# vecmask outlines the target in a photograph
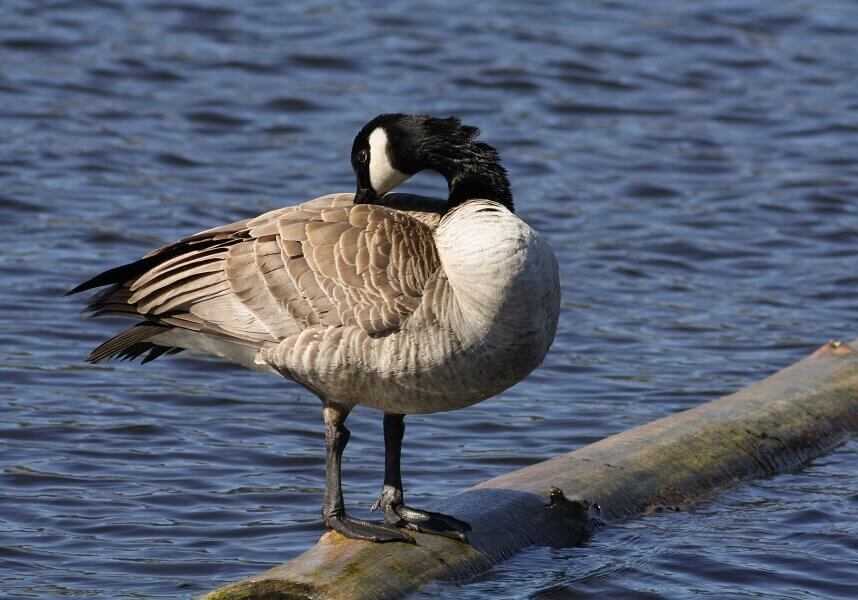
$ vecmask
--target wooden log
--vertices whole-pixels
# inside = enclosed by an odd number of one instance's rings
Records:
[[[323,535],[315,546],[289,562],[207,594],[205,600],[274,599],[367,599],[398,598],[438,578],[458,579],[477,574],[522,549],[534,545],[569,545],[587,535],[597,524],[629,519],[661,507],[682,507],[711,496],[713,492],[749,478],[775,474],[794,467],[832,448],[858,429],[858,339],[848,344],[832,341],[799,362],[739,392],[607,438],[567,454],[494,478],[440,502],[435,508],[471,523],[470,545],[438,536],[415,534],[417,545],[377,544],[347,539],[331,531]],[[565,502],[558,490],[550,500],[552,486],[564,491],[571,500]],[[600,516],[589,504],[600,505]]]

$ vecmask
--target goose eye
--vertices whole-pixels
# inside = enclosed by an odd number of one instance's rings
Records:
[[[366,150],[364,149],[359,152],[357,157],[359,162],[364,163],[366,162],[368,158],[368,154]]]

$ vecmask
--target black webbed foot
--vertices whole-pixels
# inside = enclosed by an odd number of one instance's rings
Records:
[[[414,538],[388,523],[366,521],[343,514],[330,517],[325,520],[327,525],[345,537],[379,543],[390,542],[402,542],[416,544]]]
[[[405,505],[393,507],[393,512],[399,517],[395,525],[419,532],[440,535],[468,543],[467,533],[471,528],[469,524],[454,517],[440,513],[411,508]],[[386,516],[384,521],[391,523]]]
[[[436,512],[422,510],[409,507],[402,502],[402,491],[385,486],[379,498],[374,504],[371,510],[382,509],[384,522],[392,526],[406,528],[418,532],[439,535],[468,543],[467,532],[471,530],[471,526],[467,523],[451,516]]]

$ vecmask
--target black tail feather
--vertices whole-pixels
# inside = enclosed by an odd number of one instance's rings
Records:
[[[157,264],[163,259],[160,257],[150,257],[110,269],[99,274],[71,289],[63,295],[68,296],[87,290],[112,284],[120,284],[130,280],[136,277]]]
[[[131,360],[149,351],[149,354],[143,361],[148,362],[174,348],[158,346],[147,340],[172,328],[170,326],[154,322],[144,322],[133,326],[106,341],[92,351],[86,360],[91,363],[97,363],[114,358],[122,360]]]
[[[182,351],[184,348],[178,348],[163,346],[158,346],[153,344],[153,348],[151,349],[146,357],[144,357],[141,364],[145,364],[154,360],[165,354],[175,354]]]
[[[68,296],[87,290],[112,284],[121,285],[138,277],[152,268],[163,262],[190,251],[202,249],[220,244],[229,244],[233,241],[216,237],[200,237],[206,235],[205,232],[164,247],[136,261],[107,270],[82,283],[66,292],[63,296]]]

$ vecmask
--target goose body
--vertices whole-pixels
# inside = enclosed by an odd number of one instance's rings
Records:
[[[182,254],[174,258],[171,244],[150,254],[172,256],[92,300],[93,311],[135,315],[167,326],[163,330],[124,352],[151,351],[149,343],[164,348],[191,348],[220,356],[250,368],[284,375],[323,396],[349,406],[362,404],[385,411],[406,414],[454,410],[482,401],[517,383],[541,362],[552,341],[558,317],[559,289],[556,260],[541,236],[507,209],[492,201],[473,200],[444,215],[412,208],[438,206],[438,200],[398,194],[386,196],[384,206],[353,204],[353,194],[335,194],[190,237]],[[110,357],[97,348],[92,359],[98,361]]]
[[[346,404],[363,404],[388,412],[407,414],[455,410],[484,400],[517,383],[540,364],[551,343],[557,322],[559,290],[556,261],[539,234],[504,208],[490,201],[473,201],[444,216],[434,231],[420,233],[421,251],[428,260],[420,265],[425,271],[404,276],[422,279],[420,300],[394,331],[380,335],[359,326],[311,328],[260,351],[260,360],[324,395]],[[392,246],[405,243],[393,237]]]
[[[256,370],[277,374],[300,383],[323,399],[328,449],[328,480],[324,513],[326,522],[345,535],[378,541],[414,541],[391,525],[464,538],[466,525],[450,517],[406,507],[402,502],[398,444],[404,414],[453,410],[479,402],[513,386],[541,363],[553,340],[558,320],[560,295],[557,260],[542,237],[513,213],[508,188],[484,186],[485,199],[474,193],[494,178],[507,182],[503,168],[495,172],[496,153],[488,146],[465,147],[477,130],[437,119],[425,122],[455,140],[460,135],[464,149],[495,159],[483,172],[456,172],[466,192],[444,201],[404,194],[384,194],[410,175],[388,140],[409,135],[410,120],[383,126],[369,124],[356,139],[352,162],[358,176],[358,193],[329,195],[197,234],[153,251],[140,260],[102,273],[70,292],[110,285],[91,299],[88,307],[93,313],[135,316],[143,321],[102,344],[89,357],[91,361],[146,355],[146,360],[188,348],[214,354]],[[349,435],[343,421],[357,403],[384,411],[387,466],[381,501],[386,523],[377,524],[350,518],[343,510],[338,461]]]

